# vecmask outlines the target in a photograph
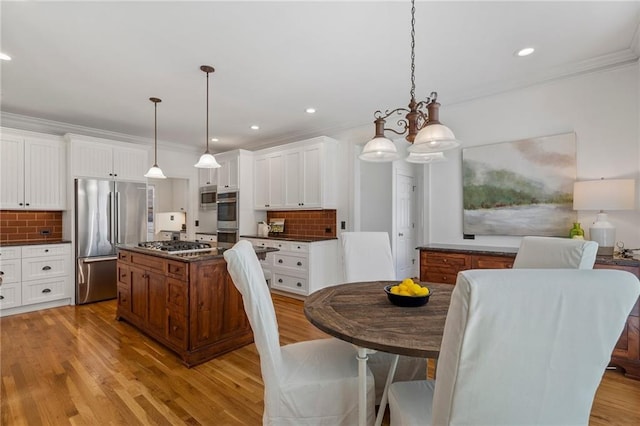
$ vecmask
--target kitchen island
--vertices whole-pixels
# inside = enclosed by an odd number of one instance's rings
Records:
[[[176,253],[133,246],[124,246],[118,248],[117,274],[117,319],[126,321],[177,354],[184,364],[190,367],[253,342],[253,334],[245,314],[241,295],[236,289],[227,270],[227,266],[222,254],[225,247],[213,247],[209,250],[190,253]],[[260,258],[273,249],[256,248],[256,252]]]

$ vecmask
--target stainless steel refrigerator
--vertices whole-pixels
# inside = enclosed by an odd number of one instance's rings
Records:
[[[76,275],[76,304],[82,304],[115,298],[117,294],[116,249],[117,244],[135,244],[146,240],[148,215],[147,204],[147,187],[145,183],[119,182],[108,180],[84,179],[75,179],[75,207]]]

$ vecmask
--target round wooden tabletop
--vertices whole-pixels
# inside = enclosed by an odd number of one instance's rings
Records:
[[[350,283],[329,287],[316,291],[307,298],[304,304],[304,312],[308,320],[319,329],[335,337],[362,347],[398,354],[426,358],[437,358],[439,352],[451,295],[454,286],[449,284],[425,283],[431,291],[429,302],[425,305],[418,307],[400,307],[392,304],[383,289],[385,285],[396,283],[388,281],[374,282]]]

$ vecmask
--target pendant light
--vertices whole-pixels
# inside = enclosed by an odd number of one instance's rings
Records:
[[[359,158],[364,161],[379,162],[395,161],[399,156],[395,144],[385,136],[385,131],[390,131],[398,135],[406,134],[406,140],[412,145],[407,148],[410,154],[406,161],[414,163],[428,163],[446,160],[441,151],[458,147],[459,143],[450,129],[439,122],[438,109],[440,105],[437,101],[437,93],[433,92],[426,99],[419,102],[415,99],[415,0],[411,0],[411,74],[410,101],[407,108],[397,108],[393,110],[385,110],[384,115],[380,109],[374,113],[375,137],[365,145]],[[398,120],[399,129],[385,128],[386,120],[393,115],[401,115],[404,114],[404,118]]]
[[[217,168],[221,167],[214,157],[209,151],[209,73],[214,72],[214,67],[203,65],[199,68],[206,73],[207,79],[207,85],[206,83],[207,90],[206,103],[207,101],[206,110],[206,149],[205,153],[201,156],[197,164],[195,164],[195,167],[200,168]]]
[[[161,170],[157,164],[157,104],[162,100],[158,98],[153,97],[148,99],[154,103],[154,164],[144,176],[148,178],[161,179],[166,179],[166,177]]]

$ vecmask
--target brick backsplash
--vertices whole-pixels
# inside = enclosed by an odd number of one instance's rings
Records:
[[[305,210],[301,211],[271,211],[267,212],[267,224],[274,218],[285,218],[285,223],[284,232],[278,235],[285,237],[302,237],[306,236],[311,237],[336,237],[336,229],[337,225],[336,218],[336,210]]]
[[[37,241],[54,240],[62,240],[62,212],[58,211],[16,211],[0,210],[0,243],[7,242]],[[44,237],[40,232],[45,229],[49,229],[50,234]]]

